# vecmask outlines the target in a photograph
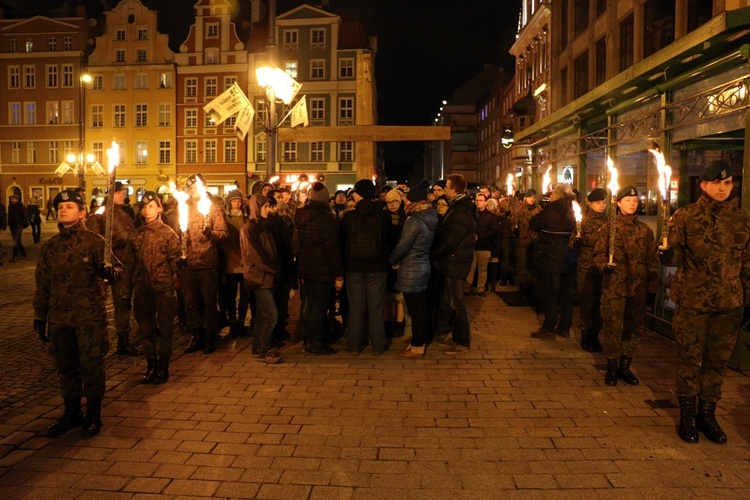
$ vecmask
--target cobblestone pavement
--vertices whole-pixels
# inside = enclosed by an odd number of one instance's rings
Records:
[[[250,340],[222,343],[215,354],[176,355],[170,381],[164,386],[139,385],[143,359],[107,357],[108,391],[103,410],[104,426],[101,436],[86,440],[77,431],[56,439],[43,437],[43,430],[60,415],[61,401],[50,361],[31,329],[34,258],[0,267],[3,286],[0,296],[2,361],[0,387],[0,490],[5,498],[146,498],[151,496],[309,499],[388,498],[555,498],[596,499],[639,498],[750,498],[750,378],[734,371],[728,375],[718,415],[730,439],[726,446],[682,443],[675,433],[678,412],[672,392],[675,356],[671,343],[647,334],[633,363],[642,385],[609,387],[603,384],[603,358],[581,351],[575,338],[541,341],[528,337],[540,324],[531,308],[506,306],[497,296],[469,297],[473,342],[471,352],[453,358],[432,346],[423,360],[399,360],[397,344],[382,357],[374,357],[369,349],[356,358],[342,351],[330,357],[312,357],[295,345],[284,350],[285,363],[269,366],[250,357]],[[0,233],[7,251],[8,233]]]

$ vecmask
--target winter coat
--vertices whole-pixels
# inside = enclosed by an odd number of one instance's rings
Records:
[[[243,272],[242,261],[242,255],[240,245],[240,232],[246,221],[245,215],[241,212],[234,215],[230,212],[226,214],[227,230],[228,237],[221,242],[220,247],[223,257],[223,268],[222,270],[223,274],[238,274]]]
[[[0,202],[0,231],[6,230],[7,226],[7,218],[5,205]]]
[[[179,239],[173,229],[165,225],[158,216],[153,222],[143,224],[132,232],[124,251],[123,264],[125,268],[125,273],[123,280],[130,286],[137,284],[158,292],[175,290],[175,278],[178,273],[177,262],[181,257],[181,249]],[[124,294],[129,297],[128,293]]]
[[[240,233],[240,242],[242,254],[243,273],[246,290],[268,289],[273,288],[275,278],[280,272],[280,263],[275,239],[271,229],[269,219],[260,217],[261,207],[268,202],[268,197],[256,194],[249,199],[250,215]]]
[[[470,269],[474,254],[474,249],[476,237],[476,212],[475,207],[465,195],[459,195],[451,204],[436,235],[431,257],[433,266],[439,273],[452,278],[465,279]]]
[[[308,279],[314,281],[333,284],[335,278],[344,276],[344,268],[341,253],[338,224],[328,204],[316,201],[311,201],[306,205],[298,209],[295,215],[295,224],[298,234],[299,243],[298,274],[301,279]]]
[[[499,227],[500,221],[499,217],[487,209],[476,212],[477,220],[476,231],[477,239],[475,245],[475,251],[491,251],[497,242],[499,234]]]
[[[576,254],[568,246],[569,239],[575,230],[576,223],[571,200],[567,199],[561,199],[550,203],[540,212],[532,217],[529,222],[529,229],[540,234],[535,246],[534,260],[536,269],[543,272],[566,273],[574,271]]]
[[[114,213],[112,235],[112,249],[115,255],[122,260],[128,240],[134,229],[134,223],[133,219],[128,212],[123,209],[124,205],[118,205],[114,204]],[[92,214],[88,217],[87,224],[88,229],[105,237],[106,227],[106,214],[101,214]]]
[[[28,215],[26,207],[19,202],[8,204],[7,217],[7,222],[8,226],[11,230],[19,228],[26,228],[29,224]]]
[[[431,264],[430,259],[430,252],[438,223],[437,213],[434,207],[413,212],[405,221],[400,239],[396,247],[389,256],[389,260],[392,265],[398,264],[398,274],[395,289],[403,293],[416,293],[426,289],[429,281]]]
[[[389,270],[388,259],[389,248],[388,241],[391,219],[388,212],[383,210],[381,204],[372,200],[362,199],[355,206],[355,210],[344,213],[340,226],[341,241],[345,267],[347,273],[385,273]],[[374,214],[380,221],[380,257],[374,261],[364,261],[356,259],[352,255],[350,243],[357,219],[363,213]]]
[[[190,199],[188,203],[187,257],[189,269],[219,269],[219,259],[218,246],[228,235],[226,223],[223,212],[219,207],[213,206],[209,214],[210,220],[208,237],[204,232],[203,228],[204,220],[203,214],[198,211],[195,200]]]

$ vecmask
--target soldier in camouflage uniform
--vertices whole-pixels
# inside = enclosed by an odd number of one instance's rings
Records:
[[[594,264],[593,254],[595,245],[599,236],[598,231],[607,220],[605,213],[606,203],[605,199],[607,194],[606,190],[597,187],[587,197],[587,211],[581,222],[581,234],[571,237],[570,246],[579,253],[577,263],[577,286],[580,303],[580,317],[581,345],[582,349],[588,352],[603,352],[603,347],[599,340],[599,335],[602,325],[600,310],[602,287],[602,278],[601,274]]]
[[[140,354],[137,349],[130,344],[129,337],[130,333],[131,305],[130,287],[122,280],[110,284],[114,309],[114,320],[117,337],[117,354],[124,356],[134,356]],[[112,249],[115,255],[122,261],[127,241],[134,228],[134,219],[123,207],[127,193],[127,186],[118,181],[115,185],[114,200],[114,214],[112,234]],[[105,232],[106,214],[90,214],[87,223],[89,229],[103,236]]]
[[[188,203],[187,261],[181,264],[180,278],[182,294],[185,302],[187,327],[192,335],[191,341],[184,353],[191,353],[202,349],[206,355],[212,353],[215,347],[215,337],[219,335],[219,323],[217,305],[219,278],[219,258],[218,245],[229,236],[222,208],[212,204],[208,217],[204,217],[196,205],[200,198],[196,184],[198,178],[203,179],[201,174],[189,176],[186,183],[191,198]]]
[[[524,194],[523,202],[517,206],[513,214],[513,221],[515,229],[517,233],[517,264],[516,268],[517,276],[517,281],[520,291],[529,298],[533,297],[534,275],[530,267],[532,263],[528,256],[533,255],[533,241],[535,237],[534,233],[529,230],[529,219],[541,211],[541,208],[536,205],[536,198],[537,194],[534,189],[529,189]]]
[[[64,190],[55,197],[53,203],[58,213],[59,233],[44,243],[41,249],[35,274],[36,288],[34,299],[34,329],[42,341],[48,344],[49,352],[54,358],[65,406],[64,415],[47,429],[47,435],[55,437],[81,426],[84,437],[97,436],[101,427],[101,404],[105,389],[104,357],[108,350],[107,326],[103,280],[114,281],[122,276],[122,267],[116,257],[112,256],[112,264],[104,265],[104,238],[87,229],[84,221],[85,207],[82,197],[75,190]],[[86,414],[85,419],[81,411],[81,396],[87,397]]]
[[[715,418],[716,403],[721,399],[721,389],[728,361],[736,341],[744,307],[750,306],[750,214],[736,207],[728,199],[733,189],[732,170],[726,162],[716,160],[708,166],[701,176],[702,197],[697,201],[675,212],[668,224],[668,247],[659,249],[659,257],[663,264],[677,267],[671,290],[671,298],[677,305],[672,324],[677,350],[676,391],[680,404],[680,420],[677,433],[685,442],[696,443],[699,439],[698,431],[703,432],[708,440],[721,444],[726,443],[727,437]],[[698,400],[698,411],[696,417],[696,396]]]
[[[172,334],[177,308],[175,280],[178,270],[177,266],[181,256],[180,242],[174,230],[162,222],[161,215],[163,210],[161,202],[156,193],[149,191],[143,195],[141,203],[141,213],[145,222],[130,235],[124,254],[125,276],[123,281],[133,289],[134,306],[134,315],[138,325],[142,346],[147,362],[147,370],[140,382],[145,384],[150,383],[157,385],[165,383],[169,377],[169,364],[172,351]]]
[[[658,286],[658,263],[653,232],[644,222],[638,221],[636,214],[639,202],[637,190],[632,186],[627,186],[617,193],[617,207],[619,211],[615,223],[615,234],[613,262],[609,263],[611,221],[601,227],[594,251],[594,265],[603,275],[601,306],[604,335],[604,353],[607,360],[606,384],[612,386],[617,384],[618,378],[630,385],[639,385],[639,380],[630,369],[631,361],[637,350],[646,311],[647,296],[655,293]]]

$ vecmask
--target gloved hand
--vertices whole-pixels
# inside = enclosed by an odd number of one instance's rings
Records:
[[[184,270],[188,268],[188,259],[185,257],[181,257],[181,258],[177,260],[177,265],[178,269]]]
[[[582,237],[578,236],[573,239],[572,245],[573,249],[577,250],[581,249],[583,245],[583,241]]]
[[[103,280],[108,281],[112,281],[115,276],[114,268],[110,263],[110,265],[102,263],[99,267],[97,271],[97,276]]]
[[[608,275],[613,273],[616,267],[616,265],[614,264],[609,264],[609,263],[605,265],[602,272],[604,273],[602,274]]]
[[[668,265],[670,264],[674,254],[673,248],[660,246],[658,248],[658,257],[660,262],[664,265]]]
[[[48,342],[49,338],[46,331],[46,321],[42,320],[34,320],[33,325],[34,331],[37,333],[40,340],[45,343]]]

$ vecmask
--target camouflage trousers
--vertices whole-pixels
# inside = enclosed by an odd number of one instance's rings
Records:
[[[678,306],[675,311],[672,327],[677,349],[676,393],[678,397],[689,396],[698,396],[705,401],[718,402],[721,398],[721,390],[729,359],[737,339],[743,307],[727,311],[705,312],[693,310]]]
[[[186,323],[190,332],[195,333],[201,330],[210,334],[218,333],[218,313],[217,306],[219,282],[218,269],[187,269],[180,271],[181,292],[185,301],[186,317]]]
[[[602,282],[602,276],[593,265],[587,268],[583,267],[579,267],[577,271],[577,286],[579,298],[580,320],[579,324],[581,329],[601,330],[602,326],[601,308]]]
[[[609,359],[618,358],[623,355],[631,358],[635,356],[642,335],[641,328],[643,326],[646,309],[646,294],[642,296],[632,297],[601,297],[601,315],[603,323],[603,335],[602,340],[605,357]]]
[[[63,398],[77,398],[84,396],[88,399],[101,399],[105,392],[105,379],[104,358],[109,348],[106,325],[96,326],[65,326],[50,324],[48,350],[54,359],[61,386],[61,393]]]
[[[130,324],[131,312],[127,304],[128,297],[126,297],[125,291],[127,287],[124,281],[120,280],[107,284],[111,290],[114,309],[114,318],[115,330],[117,334],[128,334],[130,331]]]
[[[533,285],[535,280],[532,272],[529,267],[531,263],[528,257],[532,248],[527,241],[522,240],[518,240],[516,259],[517,259],[516,272],[517,281],[519,285]]]
[[[147,286],[136,284],[134,288],[134,316],[137,321],[143,354],[147,357],[169,358],[172,353],[172,337],[175,319],[177,312],[177,300],[175,290],[156,291]]]

